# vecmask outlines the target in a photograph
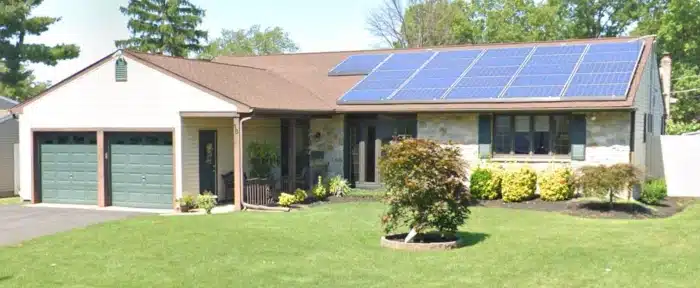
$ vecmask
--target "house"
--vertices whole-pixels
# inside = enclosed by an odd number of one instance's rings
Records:
[[[10,113],[8,110],[19,103],[7,97],[0,96],[0,197],[6,197],[14,195],[16,183],[15,182],[15,150],[14,146],[18,143],[19,138],[18,133],[18,123]]]
[[[654,37],[641,37],[393,50],[379,50],[216,58],[211,61],[193,60],[118,50],[11,110],[20,120],[20,146],[21,166],[21,197],[34,203],[42,202],[154,208],[173,208],[176,198],[211,191],[222,200],[233,200],[236,208],[254,200],[256,188],[289,191],[297,187],[308,188],[319,175],[342,175],[358,187],[375,187],[381,182],[377,167],[381,145],[398,136],[419,137],[458,144],[465,160],[472,165],[483,160],[526,163],[540,169],[552,164],[576,167],[591,164],[633,163],[646,172],[651,165],[645,145],[650,136],[662,134],[664,111]],[[268,179],[256,179],[260,149],[255,144],[266,143],[281,160]],[[233,178],[230,186],[221,175]]]

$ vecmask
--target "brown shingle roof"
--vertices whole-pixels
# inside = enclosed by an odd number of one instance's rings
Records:
[[[186,59],[173,57],[125,51],[126,54],[174,74],[255,109],[282,111],[286,110],[307,111],[331,111],[332,107],[326,105],[310,91],[302,86],[292,82],[281,76],[264,69],[239,65],[235,65],[199,60]]]
[[[627,98],[620,100],[601,101],[585,100],[538,102],[519,102],[513,101],[503,102],[438,103],[404,104],[395,103],[379,104],[336,105],[337,100],[365,76],[328,76],[329,71],[350,55],[363,54],[375,54],[391,52],[417,51],[429,49],[437,51],[465,49],[465,48],[516,47],[539,45],[551,45],[611,42],[624,42],[637,38],[625,37],[615,38],[587,39],[530,43],[519,43],[497,44],[409,49],[396,49],[352,51],[313,53],[286,54],[262,56],[221,56],[214,59],[215,62],[243,65],[269,70],[305,87],[312,92],[337,111],[342,112],[423,111],[443,111],[447,110],[456,111],[479,110],[544,110],[589,109],[615,109],[630,108],[645,64],[653,43],[653,36],[645,39],[644,51]]]
[[[221,56],[211,61],[196,60],[126,51],[125,54],[151,67],[169,74],[196,87],[239,104],[242,112],[253,109],[258,111],[335,112],[397,112],[531,110],[578,110],[601,109],[631,109],[638,89],[646,62],[652,52],[654,37],[644,37],[645,45],[626,99],[605,101],[593,100],[545,101],[534,102],[529,101],[450,103],[430,103],[412,104],[404,103],[337,105],[337,100],[365,76],[327,76],[330,70],[350,55],[424,50],[429,49],[439,51],[472,48],[507,47],[517,47],[537,45],[550,45],[610,42],[624,42],[634,38],[619,38],[588,39],[531,43],[498,44],[411,49],[375,50],[287,54],[263,56],[247,56],[243,57]],[[22,107],[109,60],[113,54],[111,54],[51,87],[37,96],[12,108],[13,113],[22,112]]]

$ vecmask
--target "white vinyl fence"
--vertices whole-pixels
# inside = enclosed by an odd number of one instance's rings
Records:
[[[656,153],[651,157],[662,157],[657,160],[663,162],[663,172],[667,184],[668,196],[685,197],[700,197],[700,135],[664,135],[660,137],[661,154]]]

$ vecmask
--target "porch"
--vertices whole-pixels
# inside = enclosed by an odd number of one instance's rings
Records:
[[[233,203],[236,211],[247,205],[273,205],[281,192],[292,192],[297,189],[309,190],[315,183],[319,175],[326,176],[328,172],[328,162],[323,160],[325,153],[312,150],[310,131],[310,117],[287,116],[277,116],[229,117],[204,113],[182,113],[181,117],[182,149],[182,196],[189,195],[194,196],[208,192],[216,195],[220,204]]]

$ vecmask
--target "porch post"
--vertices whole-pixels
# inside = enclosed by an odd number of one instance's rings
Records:
[[[239,116],[234,116],[233,119],[233,187],[234,203],[234,211],[238,211],[242,210],[242,202],[243,192],[244,179],[242,169],[242,138],[241,134],[242,130],[240,118]]]
[[[295,189],[296,175],[296,151],[297,153],[296,144],[296,135],[297,131],[296,126],[296,119],[289,119],[288,126],[288,147],[289,151],[288,156],[288,176],[288,192],[293,193]]]

